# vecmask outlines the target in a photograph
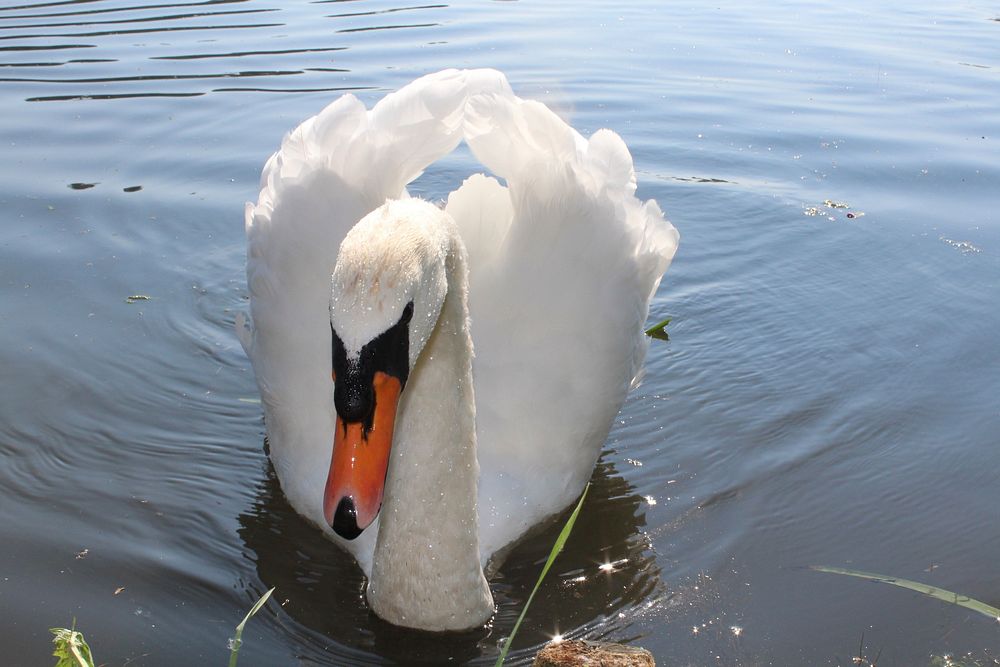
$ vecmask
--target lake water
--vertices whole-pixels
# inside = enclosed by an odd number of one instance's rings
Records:
[[[977,613],[894,587],[812,571],[816,563],[912,578],[1000,605],[1000,333],[1000,8],[988,2],[801,3],[515,2],[403,5],[396,0],[336,2],[94,0],[6,3],[0,10],[0,142],[3,158],[0,240],[0,630],[6,665],[51,665],[49,627],[77,623],[105,665],[225,665],[232,629],[262,592],[276,585],[275,598],[249,623],[239,664],[488,664],[496,657],[559,529],[552,526],[516,550],[493,583],[500,611],[490,628],[443,638],[402,631],[378,621],[363,607],[363,580],[355,565],[290,510],[269,470],[253,373],[231,329],[235,313],[245,307],[243,203],[255,197],[260,168],[286,131],[348,89],[370,103],[421,74],[450,66],[504,69],[518,94],[547,102],[586,135],[608,126],[622,135],[635,155],[641,198],[656,198],[682,234],[680,250],[652,306],[651,322],[671,316],[670,342],[651,345],[644,383],[629,398],[609,438],[580,521],[517,637],[515,660],[525,661],[551,635],[605,638],[646,646],[663,665],[849,665],[859,652],[883,665],[930,665],[934,655],[1000,654],[1000,624]],[[414,190],[433,198],[444,196],[472,166],[459,154],[430,169]]]

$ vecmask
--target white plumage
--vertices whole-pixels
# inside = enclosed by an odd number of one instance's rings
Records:
[[[419,619],[421,606],[407,597],[430,599],[416,575],[379,576],[375,523],[352,542],[333,535],[323,513],[323,493],[330,462],[335,419],[331,373],[331,312],[347,347],[359,347],[399,319],[390,302],[413,297],[407,290],[421,281],[418,268],[395,282],[374,280],[407,249],[407,233],[395,234],[394,219],[425,218],[461,239],[449,253],[467,256],[467,275],[447,288],[466,296],[472,360],[472,464],[473,522],[479,567],[535,524],[571,504],[589,478],[611,424],[641,366],[647,345],[642,331],[651,298],[677,247],[678,235],[653,201],[639,202],[630,153],[615,132],[600,130],[587,141],[542,104],[516,98],[503,75],[493,70],[445,71],[423,77],[385,98],[369,111],[353,96],[344,96],[294,130],[264,167],[258,203],[246,205],[251,321],[238,317],[237,330],[255,370],[264,407],[273,463],[285,493],[294,508],[355,556],[381,598],[401,598],[372,605],[392,622],[432,629],[469,626],[470,620]],[[344,238],[357,222],[390,200],[407,199],[406,184],[464,139],[491,176],[473,175],[448,198],[445,215],[416,206],[384,207],[370,242],[386,248],[355,261],[359,281],[382,294],[358,297],[361,303],[377,304],[372,312],[339,310],[336,283],[330,288]],[[418,379],[431,353],[422,346],[434,328],[420,341],[411,340],[411,382],[404,388],[382,514],[427,502],[393,480],[406,465],[396,443],[419,431],[416,441],[436,439],[435,425],[451,420],[452,414],[415,414],[406,395],[434,383]],[[390,553],[386,536],[379,538],[384,560],[418,546],[398,543]],[[438,317],[442,302],[421,309],[422,297],[415,299],[415,316]],[[427,507],[427,521],[443,521],[448,511]],[[436,553],[449,559],[447,530]],[[464,470],[451,470],[449,480],[462,476]],[[438,458],[449,457],[445,442]]]

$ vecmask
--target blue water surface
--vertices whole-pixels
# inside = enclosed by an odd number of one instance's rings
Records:
[[[518,548],[492,582],[500,610],[489,628],[442,638],[395,629],[367,612],[361,571],[288,507],[268,467],[253,373],[231,329],[235,313],[245,308],[243,203],[255,199],[260,168],[286,132],[348,90],[370,104],[420,75],[452,66],[503,69],[518,94],[549,104],[586,135],[605,126],[621,134],[634,154],[641,198],[656,198],[682,234],[680,250],[652,305],[651,322],[671,316],[670,343],[653,342],[643,383],[629,398],[611,433],[577,529],[538,596],[514,647],[521,663],[553,635],[625,641],[646,647],[665,665],[849,665],[858,656],[890,665],[931,665],[935,655],[1000,655],[998,621],[913,592],[807,569],[818,563],[919,580],[999,606],[1000,350],[1000,9],[992,3],[886,3],[502,2],[400,4],[397,0],[7,1],[0,9],[0,144],[2,152],[0,263],[0,632],[8,665],[50,664],[49,627],[78,623],[104,665],[225,665],[233,629],[260,594],[275,585],[275,598],[248,625],[239,664],[491,664],[525,600],[559,527],[550,526]],[[461,152],[430,168],[413,189],[430,198],[444,197],[473,167]]]

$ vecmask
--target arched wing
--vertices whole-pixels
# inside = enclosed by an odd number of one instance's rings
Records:
[[[458,222],[470,256],[470,313],[475,351],[474,367],[479,453],[482,475],[479,489],[481,549],[485,557],[512,541],[540,519],[569,505],[589,478],[612,421],[641,365],[648,344],[642,330],[651,298],[676,249],[679,236],[653,201],[638,201],[632,159],[620,136],[603,129],[586,140],[542,104],[518,99],[509,93],[471,97],[466,114],[465,137],[476,157],[507,185],[485,176],[474,176],[449,198],[447,209]]]

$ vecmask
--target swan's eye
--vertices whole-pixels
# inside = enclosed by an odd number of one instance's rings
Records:
[[[405,306],[401,317],[399,323],[406,325],[411,321],[413,313],[413,302],[409,301]]]

